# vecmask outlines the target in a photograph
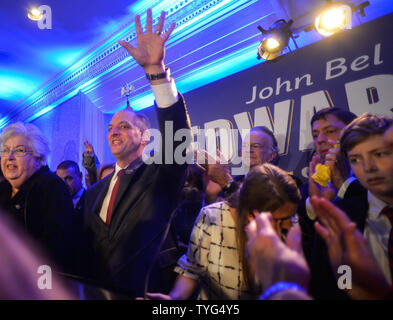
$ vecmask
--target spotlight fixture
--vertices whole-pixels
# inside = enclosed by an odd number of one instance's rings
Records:
[[[33,20],[34,21],[38,21],[42,19],[43,17],[43,13],[39,10],[36,8],[34,8],[30,10],[27,15],[29,19]]]
[[[284,19],[280,19],[275,22],[269,30],[265,30],[260,26],[258,26],[259,31],[260,30],[264,37],[258,48],[258,59],[272,60],[277,58],[280,54],[284,48],[288,46],[290,36],[294,42],[290,27],[294,21],[290,19],[287,23]]]
[[[321,35],[328,36],[345,29],[350,29],[352,26],[352,13],[359,10],[362,16],[364,16],[364,7],[370,5],[368,1],[364,2],[357,6],[338,1],[339,2],[332,2],[331,0],[327,0],[328,3],[322,8],[316,17],[314,23],[314,27]]]

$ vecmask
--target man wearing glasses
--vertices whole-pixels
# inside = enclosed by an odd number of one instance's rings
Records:
[[[244,174],[247,174],[248,170],[255,166],[266,163],[270,163],[276,165],[278,164],[279,156],[278,144],[273,132],[266,127],[262,126],[256,126],[251,129],[249,133],[245,137],[242,146],[242,167],[248,169]],[[210,179],[209,183],[214,185],[208,197],[208,203],[212,203],[216,201],[221,194],[225,199],[226,198],[233,194],[238,188],[244,177],[245,176],[239,176],[234,179],[230,173],[228,165],[220,163],[215,163],[208,160],[211,156],[205,150],[205,154],[207,165],[203,166],[199,165],[197,166],[204,170]]]
[[[251,129],[249,134],[245,137],[245,142],[242,147],[242,157],[243,163],[251,168],[257,165],[265,163],[271,163],[277,165],[278,161],[278,145],[276,139],[273,134],[270,130],[263,126],[256,126]]]

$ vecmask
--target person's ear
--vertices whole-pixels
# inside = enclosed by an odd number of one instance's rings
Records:
[[[274,160],[278,157],[278,153],[277,151],[273,151],[270,156],[269,163],[273,162],[273,160]]]

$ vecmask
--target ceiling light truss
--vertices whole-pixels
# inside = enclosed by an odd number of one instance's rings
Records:
[[[297,45],[291,30],[290,28],[293,23],[293,20],[285,21],[284,19],[280,19],[275,22],[268,30],[263,29],[260,25],[258,28],[261,32],[263,36],[263,39],[260,44],[258,48],[258,53],[257,58],[259,59],[263,58],[265,60],[273,60],[277,58],[282,52],[286,47],[291,51],[290,47],[288,46],[289,40],[291,37],[297,49]]]

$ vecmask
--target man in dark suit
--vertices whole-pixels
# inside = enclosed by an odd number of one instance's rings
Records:
[[[77,163],[71,160],[66,160],[57,165],[56,173],[65,183],[70,193],[73,202],[72,225],[72,233],[74,242],[72,268],[70,273],[75,274],[79,274],[81,259],[83,255],[81,244],[83,240],[83,216],[86,191],[82,184],[82,174]]]
[[[83,206],[85,195],[85,190],[82,184],[82,174],[77,163],[71,160],[65,160],[58,165],[56,170],[56,174],[65,182],[70,192],[73,202],[75,213],[80,217],[83,213]]]
[[[357,116],[349,111],[334,107],[335,108],[325,108],[314,114],[311,120],[312,135],[315,152],[309,166],[309,181],[300,188],[302,196],[302,200],[299,204],[298,209],[299,221],[302,231],[302,236],[303,248],[307,261],[310,263],[315,232],[314,227],[316,216],[309,201],[309,197],[314,196],[322,197],[331,201],[336,197],[342,198],[346,197],[350,197],[361,192],[359,183],[351,174],[350,169],[346,161],[342,159],[339,153],[340,149],[335,146],[338,142],[342,129]],[[324,187],[317,183],[311,178],[315,171],[315,168],[318,163],[328,165],[331,170],[331,181],[328,186]]]
[[[154,292],[165,292],[170,289],[176,276],[172,270],[177,261],[178,253],[174,239],[166,234],[173,214],[177,207],[184,182],[187,164],[168,162],[167,154],[174,154],[174,150],[181,142],[173,142],[173,136],[164,135],[161,145],[165,158],[163,162],[148,164],[142,160],[144,149],[149,142],[149,122],[146,117],[128,108],[115,114],[110,122],[107,136],[110,148],[117,161],[114,173],[89,188],[86,195],[86,250],[87,268],[84,275],[98,281],[102,285],[115,291],[126,294],[132,298],[143,296],[147,290]],[[119,42],[145,71],[156,99],[157,115],[161,133],[164,133],[165,122],[173,122],[173,133],[180,129],[191,129],[183,98],[177,91],[173,80],[164,64],[164,46],[175,25],[173,23],[165,34],[161,35],[164,23],[164,11],[153,33],[151,10],[147,10],[146,33],[142,31],[139,15],[135,21],[138,44],[137,49],[123,41]]]

